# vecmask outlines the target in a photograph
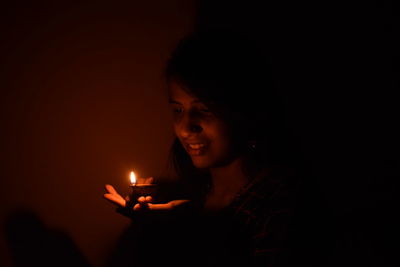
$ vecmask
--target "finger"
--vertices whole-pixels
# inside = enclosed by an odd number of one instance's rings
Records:
[[[119,200],[117,201],[120,202],[129,201],[129,197],[128,199],[124,199],[122,196],[117,193],[118,194],[111,193],[107,193],[105,194],[104,195],[104,196],[109,195],[109,196],[113,196],[113,199]]]
[[[121,196],[108,193],[107,193],[103,195],[105,199],[109,200],[110,202],[119,206],[124,207],[126,206],[126,202]]]
[[[136,203],[133,207],[133,209],[132,207],[133,211],[147,210],[149,207],[147,203]]]
[[[108,193],[114,194],[118,194],[118,193],[114,188],[112,185],[107,184],[106,183],[105,188]]]
[[[151,203],[153,200],[154,199],[150,196],[146,196],[145,199],[146,202]]]
[[[148,205],[149,209],[154,210],[171,210],[178,206],[183,204],[187,202],[189,202],[189,200],[174,200],[164,204],[156,204],[148,203]]]
[[[119,203],[120,202],[122,203],[124,200],[121,195],[119,195],[117,191],[116,191],[112,185],[107,184],[106,183],[105,188],[108,193],[109,194],[114,196],[116,200],[117,198]],[[129,199],[126,199],[126,201],[129,201]],[[106,192],[105,196],[107,194]]]
[[[173,208],[175,207],[183,204],[189,202],[189,200],[172,200],[174,201],[170,201],[169,203]]]
[[[162,204],[155,204],[149,203],[148,206],[150,210],[171,210],[173,208],[171,204],[170,203]]]
[[[154,180],[154,177],[148,177],[150,178],[146,178],[144,182],[146,184],[152,184]]]
[[[141,196],[137,199],[139,203],[145,203],[146,202],[146,198],[143,196]]]

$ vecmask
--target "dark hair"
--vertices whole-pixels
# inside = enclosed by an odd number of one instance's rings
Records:
[[[248,36],[231,31],[221,30],[194,32],[181,40],[168,61],[165,74],[168,83],[175,82],[180,84],[188,93],[197,97],[210,108],[212,112],[224,120],[231,126],[243,152],[248,156],[249,169],[257,169],[263,165],[288,164],[290,161],[288,157],[290,142],[283,102],[274,79],[273,69],[266,55],[267,47],[263,47],[257,42]],[[173,164],[179,176],[186,178],[196,177],[204,173],[193,166],[189,157],[176,139],[171,150]]]

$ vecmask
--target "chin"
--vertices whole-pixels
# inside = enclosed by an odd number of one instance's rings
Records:
[[[212,167],[213,165],[212,163],[204,159],[197,158],[197,159],[192,158],[192,162],[195,167],[201,169],[207,169]]]
[[[205,169],[216,168],[226,166],[232,163],[238,157],[226,157],[222,158],[210,157],[192,157],[192,162],[195,167],[201,169]]]

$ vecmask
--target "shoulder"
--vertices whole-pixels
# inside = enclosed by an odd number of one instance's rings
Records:
[[[297,196],[296,183],[294,173],[287,169],[279,168],[274,169],[270,169],[254,179],[241,193],[234,202],[231,207],[236,220],[256,242],[265,242],[265,239],[276,239],[272,242],[277,242],[285,239],[288,228],[295,212],[296,200]]]
[[[233,205],[235,220],[242,228],[249,239],[252,253],[256,262],[264,264],[271,264],[278,261],[287,244],[291,225],[295,209],[297,195],[296,178],[296,174],[289,169],[281,168],[270,169],[270,170],[255,178],[240,195]]]
[[[292,209],[296,199],[297,193],[297,180],[296,173],[292,170],[281,167],[274,167],[276,168],[265,169],[248,184],[238,195],[235,201],[233,207],[236,213],[249,212],[261,215],[270,215],[276,213],[288,212]]]

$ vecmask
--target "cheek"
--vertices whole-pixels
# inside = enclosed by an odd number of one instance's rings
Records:
[[[215,127],[213,132],[211,133],[210,133],[213,144],[213,152],[221,156],[228,155],[232,153],[234,145],[231,138],[229,130],[225,127]]]
[[[174,121],[173,125],[173,129],[174,133],[178,136],[178,126]]]

